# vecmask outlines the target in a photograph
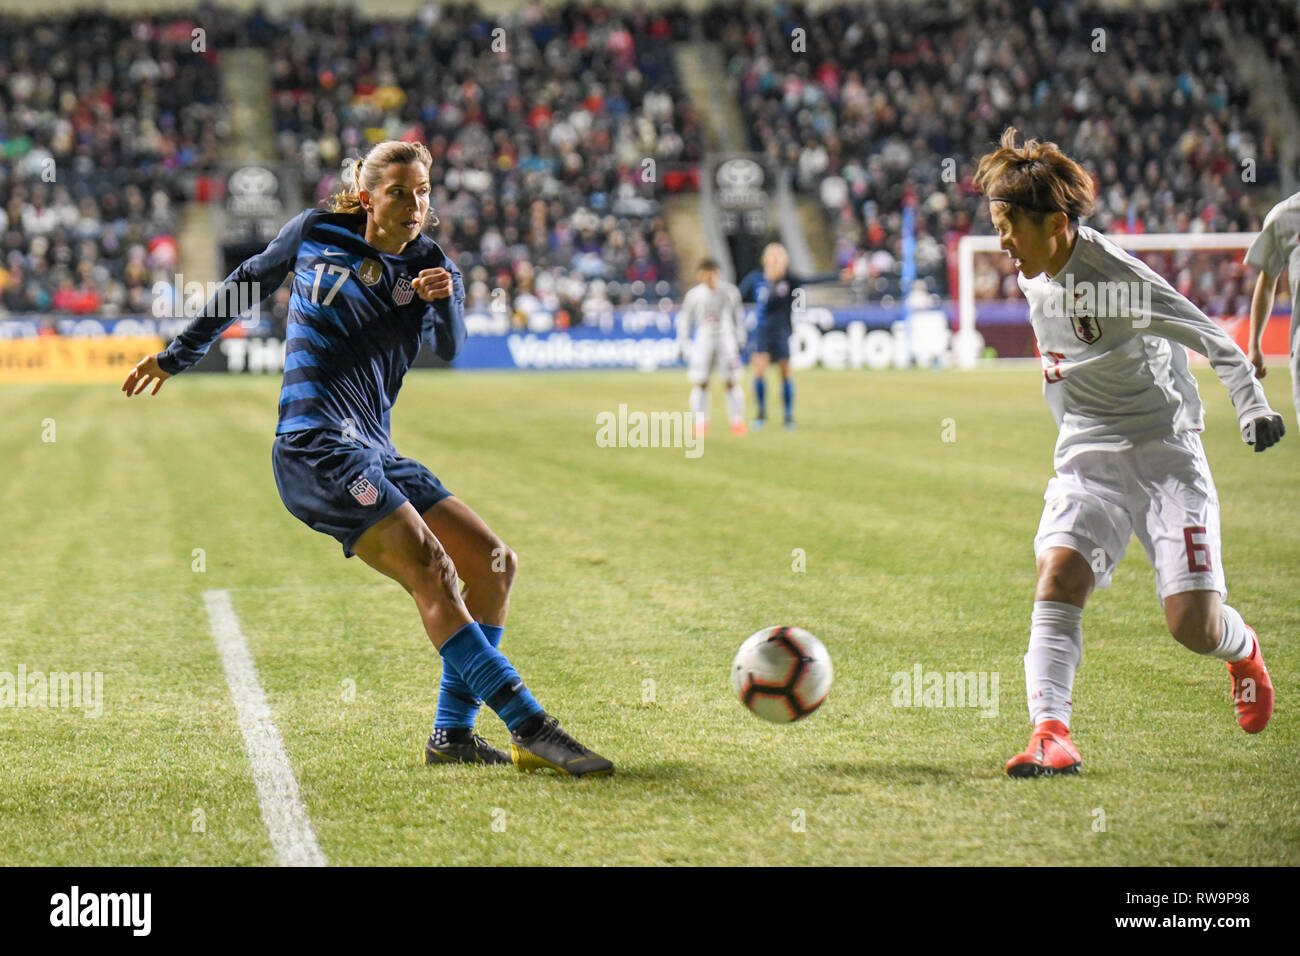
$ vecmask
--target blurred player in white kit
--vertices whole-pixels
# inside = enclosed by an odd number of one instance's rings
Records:
[[[677,338],[688,367],[688,379],[691,383],[690,408],[693,414],[695,435],[702,436],[707,433],[709,421],[709,381],[714,368],[721,372],[726,388],[725,397],[727,412],[733,434],[742,435],[747,431],[744,419],[744,398],[740,383],[742,365],[740,353],[747,339],[740,293],[736,286],[721,280],[719,265],[711,259],[704,259],[698,268],[700,282],[686,293],[677,317]]]
[[[1205,354],[1232,399],[1243,439],[1260,453],[1284,434],[1282,419],[1270,408],[1249,360],[1229,336],[1150,268],[1078,220],[1092,210],[1095,188],[1092,177],[1053,143],[1015,143],[1016,131],[1008,128],[998,149],[981,158],[974,182],[986,195],[1002,247],[1015,262],[1042,358],[1045,397],[1059,428],[1054,459],[1056,476],[1050,480],[1035,544],[1038,577],[1024,670],[1033,732],[1028,747],[1005,765],[1011,777],[1029,777],[1078,772],[1082,760],[1070,737],[1073,680],[1082,657],[1082,608],[1094,587],[1105,587],[1135,533],[1156,571],[1157,590],[1171,635],[1190,650],[1227,661],[1238,723],[1249,734],[1263,730],[1273,711],[1273,689],[1255,633],[1227,603],[1221,556],[1218,497],[1200,441],[1204,411],[1184,346]]]
[[[1272,311],[1277,282],[1284,268],[1288,271],[1292,305],[1289,341],[1290,366],[1292,377],[1293,399],[1300,422],[1300,191],[1278,203],[1266,216],[1261,231],[1251,245],[1245,257],[1246,263],[1260,271],[1252,300],[1249,345],[1248,353],[1259,377],[1264,377],[1266,370],[1260,348],[1262,334]]]

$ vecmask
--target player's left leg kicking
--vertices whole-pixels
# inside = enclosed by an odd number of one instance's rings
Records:
[[[500,647],[508,612],[509,596],[517,568],[517,557],[471,508],[458,498],[448,497],[423,513],[422,519],[448,553],[464,585],[461,595],[467,609],[493,647]],[[434,729],[425,745],[425,763],[467,763],[507,764],[512,761],[508,754],[492,746],[472,731],[482,701],[476,697],[453,667],[443,662],[438,703]]]
[[[446,549],[411,502],[404,499],[397,508],[366,528],[349,548],[367,564],[401,584],[415,602],[427,634],[445,665],[460,674],[475,697],[482,697],[510,729],[512,760],[520,770],[550,768],[575,776],[613,774],[613,764],[574,739],[540,706],[506,656],[491,645],[466,607],[459,585],[458,572]],[[401,492],[387,477],[382,493],[390,503]]]

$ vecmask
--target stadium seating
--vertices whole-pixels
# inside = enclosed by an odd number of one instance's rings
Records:
[[[272,40],[276,127],[282,159],[304,167],[320,200],[337,187],[339,162],[379,138],[423,139],[435,158],[433,203],[442,225],[436,234],[466,275],[470,304],[486,308],[496,288],[504,289],[518,312],[531,297],[577,321],[584,308],[681,295],[678,262],[651,185],[639,181],[643,158],[654,158],[657,169],[699,161],[701,145],[694,118],[681,95],[666,41],[691,27],[684,13],[612,15],[602,8],[531,9],[497,21],[466,5],[430,11],[416,21],[358,21],[348,10],[305,10],[278,26]]]
[[[0,17],[0,247],[0,314],[60,313],[87,315],[149,314],[149,287],[158,279],[169,281],[176,262],[177,206],[191,196],[195,175],[215,169],[219,157],[224,119],[215,57],[194,49],[193,23],[184,17],[121,17],[81,11],[33,22]],[[215,49],[220,37],[204,36],[204,47]]]
[[[898,294],[902,206],[917,201],[917,273],[933,293],[950,298],[955,278],[951,253],[963,233],[989,230],[980,220],[980,201],[969,182],[975,160],[1009,124],[1056,143],[1091,169],[1102,185],[1091,225],[1104,231],[1249,231],[1257,228],[1267,208],[1257,208],[1240,182],[1240,159],[1254,158],[1257,183],[1277,182],[1274,146],[1242,109],[1249,97],[1220,41],[1206,1],[1195,10],[1119,12],[1082,4],[1025,6],[1004,0],[886,4],[867,19],[858,5],[806,10],[795,4],[774,7],[748,0],[716,6],[704,17],[707,34],[723,46],[749,116],[754,148],[794,170],[796,187],[819,196],[836,239],[837,266],[853,264],[868,297]],[[1249,294],[1241,276],[1194,270],[1190,252],[1156,263],[1199,305],[1211,308]],[[979,280],[985,292],[1015,296],[1013,269],[987,261]],[[794,50],[795,26],[807,32]]]
[[[753,147],[791,171],[794,186],[823,206],[838,266],[852,265],[859,297],[874,302],[901,292],[901,208],[916,202],[916,270],[926,289],[945,300],[955,295],[955,243],[964,233],[989,231],[969,179],[975,158],[1008,124],[1056,141],[1093,171],[1102,187],[1091,226],[1115,232],[1253,231],[1267,209],[1241,184],[1240,161],[1251,158],[1257,185],[1279,182],[1276,146],[1244,108],[1252,96],[1221,45],[1221,28],[1258,38],[1295,102],[1300,102],[1296,9],[1264,0],[1239,0],[1214,17],[1212,0],[1170,10],[1115,11],[1092,3],[1022,7],[1011,0],[936,0],[822,8],[728,0],[698,12],[538,6],[494,17],[469,4],[429,6],[412,20],[366,19],[346,8],[306,8],[272,17],[255,10],[205,19],[207,50],[192,50],[193,18],[67,14],[35,25],[0,18],[0,315],[60,313],[105,316],[149,313],[152,283],[173,278],[180,205],[204,197],[201,177],[218,172],[229,121],[220,98],[220,49],[249,44],[269,51],[276,153],[304,175],[304,206],[337,189],[339,162],[383,137],[422,139],[432,149],[437,236],[464,271],[471,307],[506,306],[519,321],[535,304],[576,324],[618,305],[680,297],[688,284],[658,201],[703,157],[702,123],[683,93],[670,53],[673,43],[700,35],[721,45]],[[1243,313],[1250,290],[1247,269],[1200,252],[1151,253],[1152,264],[1206,311]],[[978,262],[980,297],[1016,297],[1012,266],[989,257]],[[655,159],[657,184],[640,181],[645,158]]]

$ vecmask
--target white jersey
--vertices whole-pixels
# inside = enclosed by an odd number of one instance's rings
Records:
[[[716,289],[710,289],[704,282],[692,287],[685,295],[677,317],[677,339],[684,345],[693,339],[697,343],[705,339],[714,343],[723,342],[733,342],[738,347],[743,346],[745,339],[745,331],[741,298],[738,288],[730,283],[720,282]]]
[[[1069,260],[1055,277],[1018,278],[1026,297],[1044,368],[1044,395],[1060,430],[1054,458],[1057,469],[1080,451],[1123,451],[1139,444],[1203,429],[1203,408],[1195,380],[1189,371],[1185,345],[1205,355],[1230,394],[1245,440],[1247,424],[1258,416],[1273,414],[1245,353],[1219,327],[1150,268],[1094,230],[1081,226]]]
[[[1249,248],[1245,258],[1247,264],[1277,279],[1284,269],[1288,270],[1292,304],[1292,329],[1300,325],[1300,191],[1274,206],[1265,218],[1262,229]]]

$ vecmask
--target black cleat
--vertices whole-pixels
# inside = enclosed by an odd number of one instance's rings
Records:
[[[428,765],[440,763],[507,764],[512,761],[505,752],[490,745],[485,739],[466,728],[435,729],[426,742],[424,753],[424,763]]]
[[[548,715],[539,729],[529,737],[522,737],[512,732],[511,741],[511,755],[516,766],[521,771],[532,771],[540,769],[552,769],[574,776],[614,774],[614,765],[610,761],[583,746],[560,727],[556,718]]]

